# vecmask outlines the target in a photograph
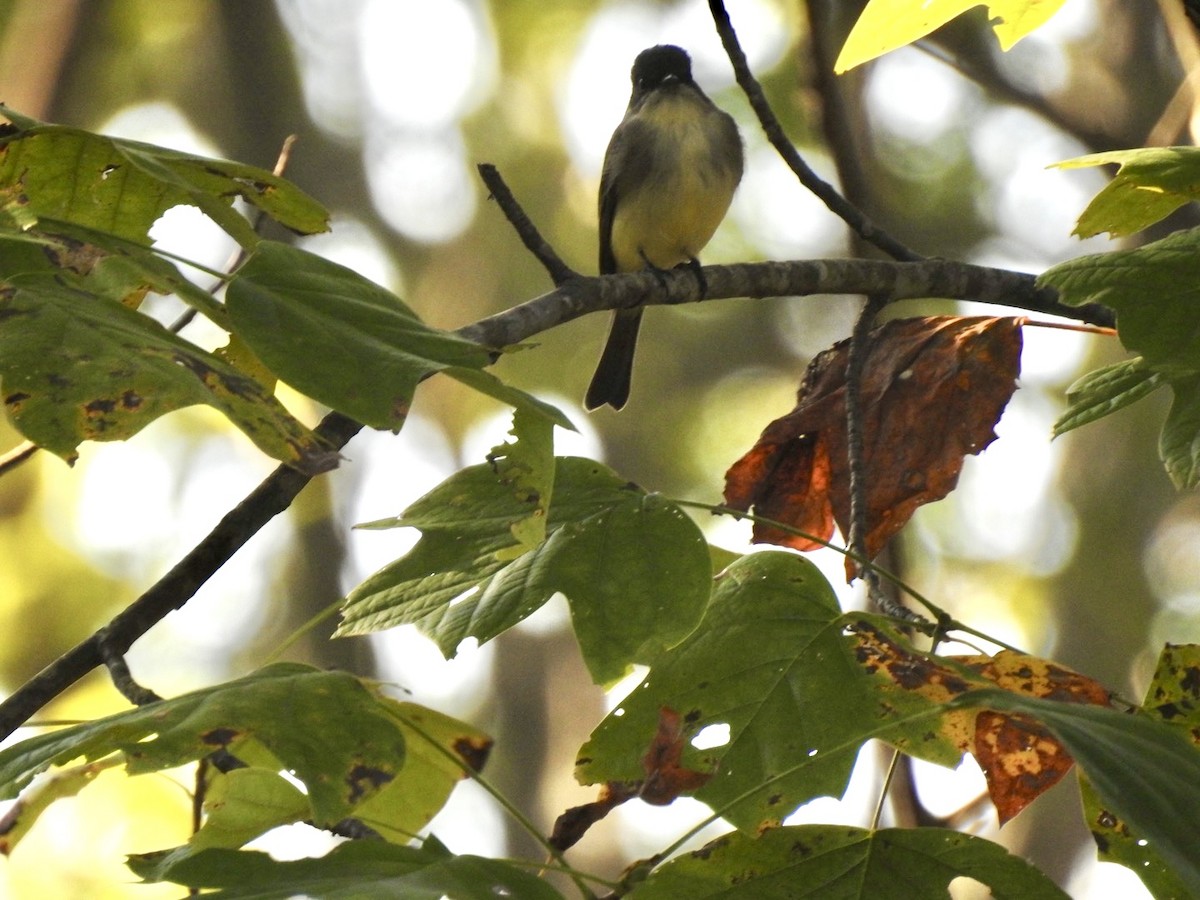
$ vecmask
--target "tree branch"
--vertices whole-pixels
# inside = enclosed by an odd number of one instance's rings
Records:
[[[863,239],[897,260],[916,261],[924,258],[873,223],[864,213],[845,198],[832,186],[819,177],[807,164],[787,136],[765,97],[761,87],[750,71],[745,55],[741,48],[722,0],[710,0],[709,4],[714,23],[734,70],[738,83],[742,88],[756,114],[768,140],[796,175],[800,182]]]
[[[850,518],[847,540],[850,551],[862,560],[870,561],[867,548],[867,510],[864,447],[864,433],[861,400],[861,384],[866,360],[869,354],[870,332],[878,314],[887,304],[888,298],[878,295],[868,295],[854,325],[847,354],[846,389],[846,432],[849,476]],[[879,582],[874,568],[856,561],[857,575],[867,581],[869,595]]]
[[[578,276],[558,255],[553,248],[542,236],[513,195],[495,166],[487,163],[478,165],[478,170],[491,195],[530,253],[543,265],[556,287]]]
[[[671,270],[660,274],[645,272],[576,278],[544,295],[458,330],[459,335],[496,349],[518,343],[549,328],[596,311],[627,307],[639,302],[649,305],[707,302],[737,298],[762,299],[782,297],[841,294],[883,294],[893,302],[911,299],[967,300],[1013,307],[1110,328],[1115,324],[1114,312],[1096,303],[1073,307],[1060,302],[1054,290],[1037,286],[1033,275],[935,258],[918,262],[853,259],[760,262],[703,267],[706,294],[701,298],[696,277],[688,270]]]
[[[886,295],[893,301],[921,298],[958,299],[1005,305],[1109,327],[1116,321],[1112,311],[1096,304],[1073,308],[1060,303],[1054,290],[1038,288],[1032,275],[942,260],[911,262],[847,259],[766,262],[704,267],[707,294],[700,298],[697,278],[688,270],[572,278],[552,292],[458,330],[457,335],[496,349],[521,342],[552,327],[596,311],[642,303],[659,304],[822,294]],[[119,656],[173,610],[180,608],[237,550],[275,516],[286,509],[312,477],[282,465],[222,519],[214,529],[167,574],[97,633],[78,644],[0,703],[0,740],[13,732],[51,700],[104,661],[100,650]],[[334,411],[315,430],[334,451],[340,450],[364,426]]]
[[[104,663],[101,651],[119,656],[170,612],[183,606],[195,593],[232,555],[270,520],[288,507],[312,476],[281,465],[220,521],[213,530],[160,580],[103,628],[57,659],[0,703],[0,735],[6,737],[49,702],[94,668]],[[361,424],[335,412],[326,416],[315,431],[334,449],[340,449],[362,428]]]

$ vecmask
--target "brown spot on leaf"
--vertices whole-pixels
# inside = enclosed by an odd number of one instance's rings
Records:
[[[636,796],[636,791],[631,785],[611,782],[603,786],[596,801],[567,809],[556,820],[549,838],[549,843],[558,850],[564,851],[575,845],[592,825],[601,820],[615,807]]]
[[[694,791],[703,786],[711,777],[711,773],[700,772],[686,768],[681,765],[682,752],[686,744],[683,721],[678,712],[664,706],[660,709],[658,729],[642,760],[646,776],[638,795],[644,801],[653,805],[669,805],[682,793]]]
[[[84,405],[85,414],[90,418],[102,418],[113,411],[117,405],[117,401],[107,398],[97,398]]]
[[[657,730],[641,761],[647,776],[642,781],[631,783],[609,782],[603,786],[596,801],[568,809],[556,819],[550,841],[554,847],[564,850],[577,843],[591,826],[606,816],[610,810],[635,796],[652,805],[668,805],[682,793],[698,789],[712,777],[708,774],[685,768],[679,764],[686,741],[680,714],[664,706],[660,711]]]
[[[487,761],[494,743],[491,738],[481,737],[461,737],[454,740],[452,744],[452,749],[472,771],[478,772],[482,770]]]
[[[202,741],[207,744],[217,746],[227,746],[233,741],[240,736],[240,731],[229,728],[217,728],[204,733],[200,735]]]
[[[1200,697],[1200,667],[1193,666],[1189,666],[1185,668],[1183,677],[1180,680],[1180,687],[1187,693],[1193,696]]]
[[[360,764],[356,764],[347,775],[346,780],[349,790],[348,800],[352,803],[356,803],[365,796],[375,792],[394,778],[394,774],[377,768]]]

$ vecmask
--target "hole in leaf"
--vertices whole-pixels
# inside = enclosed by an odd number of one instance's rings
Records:
[[[703,750],[727,745],[730,740],[730,726],[725,723],[716,723],[705,727],[690,741],[693,747]]]
[[[948,892],[952,900],[990,900],[993,895],[989,887],[976,879],[964,876],[960,876],[952,879],[948,886]]]

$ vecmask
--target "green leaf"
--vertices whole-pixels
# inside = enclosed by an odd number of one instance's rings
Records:
[[[528,569],[530,583],[519,592],[565,593],[571,609],[573,626],[590,673],[597,683],[613,683],[624,675],[632,663],[649,663],[688,635],[700,621],[709,598],[712,581],[707,545],[698,528],[681,509],[657,496],[626,492],[622,503],[587,519],[566,524],[531,554]]]
[[[326,900],[361,900],[365,898],[404,900],[440,900],[445,896],[458,900],[496,900],[497,896],[529,900],[560,900],[563,896],[542,880],[505,862],[473,856],[453,856],[438,848],[403,847],[376,841],[352,841],[340,845],[324,857],[284,862],[273,861],[266,853],[210,849],[160,871],[154,854],[131,857],[128,863],[136,874],[149,880],[166,880],[192,888],[216,889],[203,895],[218,900],[286,900],[299,895]]]
[[[1093,302],[1111,307],[1117,313],[1119,337],[1124,347],[1142,356],[1150,369],[1180,376],[1200,374],[1200,316],[1195,312],[1200,305],[1200,228],[1182,231],[1142,247],[1076,258],[1050,268],[1037,281],[1058,289],[1062,301],[1072,306]]]
[[[617,678],[631,662],[648,660],[683,637],[698,623],[710,589],[710,565],[706,546],[696,526],[674,505],[646,494],[595,462],[567,457],[556,460],[545,543],[527,552],[514,536],[531,512],[526,488],[507,483],[486,465],[462,470],[409,508],[402,517],[373,524],[377,527],[417,526],[423,535],[410,553],[369,578],[348,596],[338,634],[356,634],[406,623],[417,623],[449,657],[467,636],[484,643],[533,612],[559,590],[567,595],[580,644],[593,677],[602,682]]]
[[[185,859],[210,848],[237,848],[275,827],[300,821],[310,815],[310,806],[305,795],[276,771],[254,767],[236,768],[228,773],[215,772],[210,778],[203,804],[206,821],[184,846],[153,854],[142,873],[143,878],[156,881],[163,880],[165,873]]]
[[[1093,371],[1081,377],[1067,389],[1068,408],[1054,424],[1053,433],[1055,437],[1111,414],[1150,394],[1166,383],[1165,375],[1150,369],[1141,357],[1119,362]]]
[[[1169,724],[1187,731],[1193,742],[1200,742],[1200,645],[1194,644],[1183,645],[1167,644],[1160,653],[1154,674],[1144,699],[1144,708]]]
[[[631,900],[664,900],[718,898],[725,900],[797,900],[808,897],[824,900],[875,900],[922,900],[950,896],[948,886],[957,877],[971,877],[987,885],[997,900],[1068,900],[1068,896],[1040,871],[994,842],[948,829],[928,828],[870,830],[827,825],[807,825],[770,829],[758,837],[735,833],[718,838],[702,849],[666,863],[629,894]]]
[[[835,72],[840,73],[898,48],[914,42],[970,9],[984,4],[979,0],[870,0],[851,32],[835,64]],[[1003,49],[1008,50],[1019,40],[1048,21],[1066,0],[987,0],[988,15]]]
[[[395,777],[405,762],[404,733],[386,702],[348,673],[322,672],[297,664],[277,664],[240,679],[55,732],[31,738],[0,751],[0,796],[9,797],[51,765],[62,765],[80,757],[93,760],[122,752],[130,775],[176,767],[202,758],[222,747],[236,754],[250,742],[260,745],[305,784],[314,820],[330,825],[352,814],[356,807]]]
[[[1134,872],[1156,900],[1173,900],[1190,894],[1184,882],[1151,847],[1130,829],[1128,825],[1108,808],[1084,774],[1080,773],[1079,781],[1085,821],[1098,847],[1097,858],[1103,861],[1122,865]]]
[[[1058,163],[1057,168],[1071,169],[1117,163],[1120,167],[1116,175],[1092,201],[1079,218],[1074,234],[1087,238],[1106,231],[1114,237],[1130,235],[1159,221],[1185,203],[1200,199],[1200,149],[1193,147],[1153,147],[1097,153]]]
[[[441,370],[441,374],[452,378],[480,393],[498,400],[516,409],[520,409],[531,415],[545,419],[555,425],[571,431],[577,431],[570,419],[555,406],[501,381],[489,372],[483,370],[458,367],[448,367]]]
[[[1124,346],[1142,356],[1141,360],[1098,373],[1093,407],[1081,406],[1079,413],[1082,422],[1128,403],[1164,383],[1171,385],[1175,397],[1160,436],[1160,455],[1173,482],[1180,488],[1200,485],[1200,318],[1195,313],[1200,300],[1200,229],[1191,229],[1136,249],[1078,258],[1051,268],[1038,281],[1056,288],[1064,302],[1075,305],[1094,301],[1111,307],[1117,312],[1119,336]]]
[[[474,621],[465,628],[447,630],[443,624],[451,612],[451,601],[475,588],[502,568],[516,546],[511,529],[528,514],[527,504],[521,502],[518,492],[498,478],[490,466],[478,465],[459,471],[408,508],[403,516],[362,526],[375,528],[416,527],[423,535],[408,554],[374,574],[351,592],[342,609],[343,620],[335,634],[339,636],[367,633],[402,624],[415,624],[436,640],[445,655],[452,656],[461,639],[469,634],[485,641],[535,610],[537,606],[515,613],[513,619]],[[609,483],[620,485],[614,475]],[[561,465],[555,475],[562,477]]]
[[[403,768],[379,791],[356,806],[354,817],[393,842],[405,843],[415,837],[444,806],[455,786],[471,772],[482,770],[493,742],[487,735],[453,718],[416,704],[391,702],[388,708],[399,725],[404,739],[406,755]]]
[[[1098,858],[1123,865],[1136,873],[1153,896],[1162,900],[1186,896],[1189,890],[1154,849],[1106,806],[1085,776],[1081,782],[1085,819],[1098,846]],[[1160,654],[1154,675],[1145,696],[1143,708],[1148,714],[1181,731],[1196,745],[1200,739],[1200,645],[1168,645]]]
[[[547,519],[553,488],[555,461],[553,453],[553,422],[545,417],[522,407],[514,410],[513,427],[510,433],[514,439],[492,448],[488,455],[488,461],[502,482],[510,486],[517,497],[527,504],[527,515],[510,525],[509,530],[516,542],[511,554],[513,558],[540,545],[546,538]]]
[[[277,772],[255,767],[246,767],[214,775],[208,787],[204,802],[205,822],[188,843],[196,850],[212,847],[236,848],[277,826],[302,820],[309,812],[309,804],[304,794]]]
[[[70,461],[83,440],[124,440],[164,413],[195,404],[207,404],[221,411],[267,454],[309,473],[323,472],[336,465],[336,455],[288,413],[260,383],[115,300],[89,293],[89,281],[62,271],[59,275],[29,274],[11,277],[0,289],[0,367],[5,405],[14,424],[30,440]]]
[[[56,261],[60,267],[69,265],[68,251],[80,247],[99,256],[94,272],[89,273],[89,284],[111,280],[113,270],[129,283],[142,286],[160,294],[174,294],[207,317],[220,328],[229,331],[228,317],[223,305],[209,292],[197,286],[182,275],[174,263],[160,255],[150,246],[85,227],[44,218],[36,231],[26,231],[55,242],[57,246]],[[100,287],[93,287],[94,292],[113,297],[112,291],[106,292]]]
[[[860,645],[846,628],[864,616],[843,617],[829,583],[809,561],[793,554],[775,551],[747,555],[721,573],[704,619],[692,635],[655,663],[643,682],[601,723],[580,751],[576,777],[583,783],[638,780],[644,776],[643,757],[657,730],[662,708],[676,711],[684,723],[687,742],[710,725],[729,728],[728,744],[701,750],[688,743],[683,749],[682,767],[715,776],[695,795],[741,829],[753,830],[776,825],[799,805],[818,796],[843,794],[861,744],[871,737],[905,740],[911,752],[929,752],[927,745],[940,745],[933,757],[950,764],[962,757],[936,737],[942,705],[913,691],[902,691],[872,675],[856,657]]]
[[[450,717],[411,703],[398,703],[383,698],[381,708],[395,718],[405,746],[404,765],[380,789],[354,806],[353,818],[370,827],[387,840],[405,844],[425,828],[445,804],[456,784],[469,772],[481,769],[493,742],[486,735]],[[146,859],[142,877],[162,881],[170,870],[186,858],[212,847],[236,849],[272,828],[307,818],[311,813],[307,797],[273,769],[247,767],[213,775],[204,802],[205,822],[187,844]]]
[[[0,198],[9,197],[7,205],[19,204],[27,216],[59,219],[138,241],[147,240],[150,227],[166,210],[179,205],[196,206],[244,246],[251,247],[258,239],[248,221],[230,206],[238,196],[292,230],[308,233],[328,230],[328,214],[323,207],[292,184],[264,169],[233,162],[194,156],[139,142],[105,137],[75,128],[37,123],[0,105],[0,112],[14,124],[16,131],[0,140]]]
[[[104,770],[118,764],[119,760],[103,760],[60,770],[42,779],[22,792],[16,802],[7,809],[0,821],[0,855],[9,856],[18,844],[29,832],[36,820],[57,800],[76,795]]]
[[[1168,474],[1177,489],[1191,489],[1200,484],[1200,375],[1173,379],[1169,382],[1174,396],[1159,438],[1159,453]]]
[[[376,428],[398,430],[407,415],[416,386],[425,376],[451,366],[481,368],[490,362],[486,348],[423,324],[395,295],[353,271],[309,252],[278,243],[263,240],[229,285],[226,302],[236,331],[275,374],[299,391],[359,421]]]
[[[1041,700],[1000,691],[985,690],[962,695],[957,704],[1031,715],[1051,730],[1072,755],[1108,809],[1148,842],[1148,846],[1170,865],[1191,896],[1200,896],[1200,858],[1196,854],[1197,811],[1200,807],[1200,750],[1183,732],[1149,716],[1128,714],[1097,706]]]

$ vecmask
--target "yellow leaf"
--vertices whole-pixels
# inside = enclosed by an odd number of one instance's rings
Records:
[[[840,73],[905,45],[913,43],[959,15],[975,7],[986,5],[989,17],[1002,48],[1007,51],[1019,40],[1048,21],[1066,0],[992,0],[986,4],[975,0],[870,0],[848,38],[835,65],[835,72]]]

